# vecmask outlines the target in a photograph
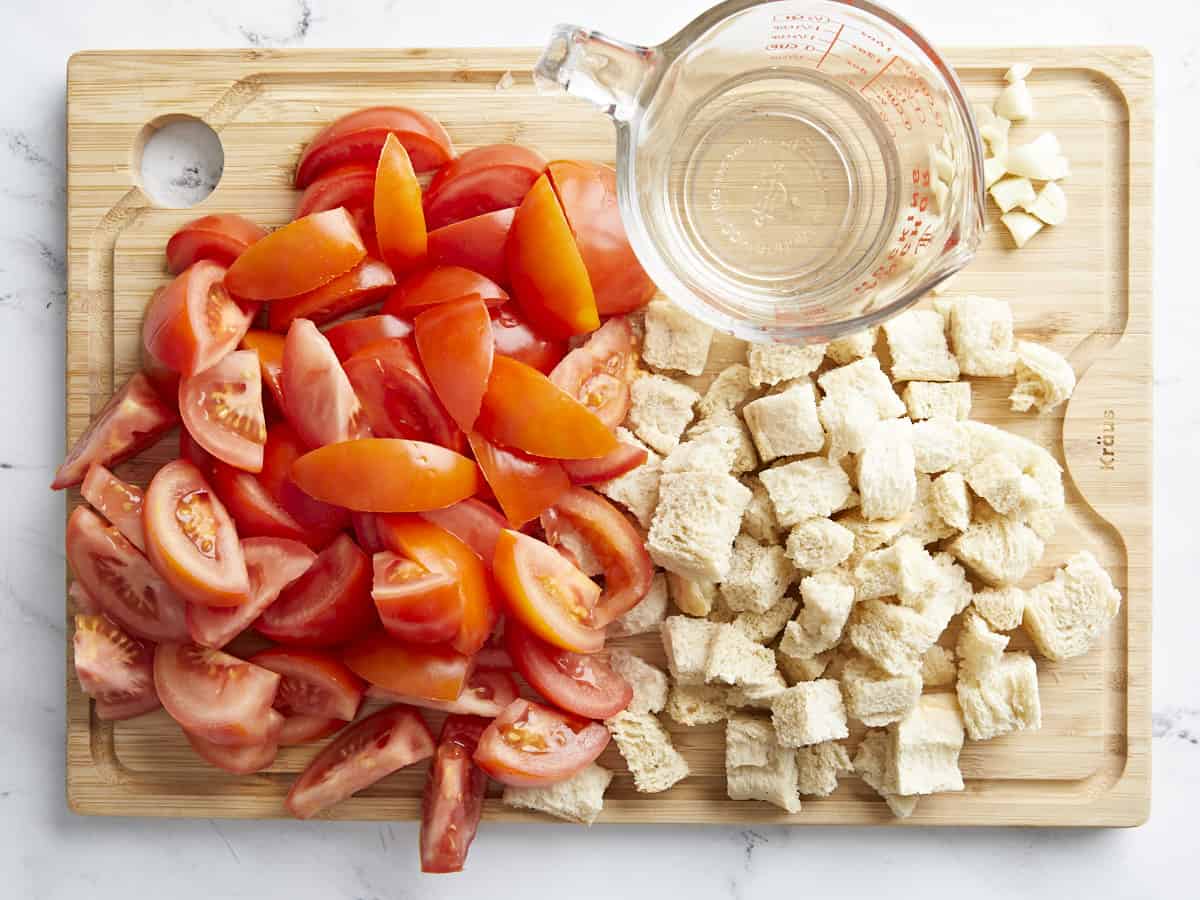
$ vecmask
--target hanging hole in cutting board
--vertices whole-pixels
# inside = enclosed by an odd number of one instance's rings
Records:
[[[133,149],[133,168],[141,188],[156,205],[171,208],[190,208],[202,202],[216,189],[222,174],[224,163],[224,150],[219,136],[208,124],[192,116],[176,114],[158,117],[143,127]]]

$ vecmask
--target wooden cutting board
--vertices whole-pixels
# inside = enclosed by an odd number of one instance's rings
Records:
[[[1014,141],[1031,140],[1043,127],[1057,134],[1071,163],[1068,222],[1039,234],[1024,251],[1014,252],[990,202],[988,239],[954,289],[1010,299],[1020,333],[1067,353],[1081,378],[1066,413],[1037,417],[1007,412],[1008,380],[976,380],[974,416],[1036,438],[1064,462],[1069,508],[1032,581],[1043,579],[1072,552],[1086,546],[1107,566],[1126,601],[1103,641],[1088,656],[1058,665],[1038,659],[1044,719],[1042,730],[967,745],[962,754],[966,791],[922,799],[908,825],[1134,825],[1148,815],[1150,786],[1152,65],[1148,53],[1130,48],[960,50],[948,53],[973,100],[991,103],[1009,63],[1030,61],[1038,121],[1014,131]],[[582,101],[537,95],[529,73],[537,53],[527,50],[426,50],[396,51],[93,52],[75,55],[68,66],[69,302],[66,386],[68,439],[74,441],[117,384],[138,367],[141,315],[151,291],[167,280],[162,247],[179,224],[208,211],[237,211],[271,227],[289,220],[297,201],[290,181],[299,150],[323,124],[358,107],[389,103],[415,106],[442,119],[459,149],[505,140],[529,144],[550,156],[612,161],[613,133],[608,121]],[[73,678],[68,678],[67,796],[70,807],[81,814],[264,817],[284,815],[281,798],[314,749],[286,748],[269,772],[231,777],[200,763],[163,712],[114,726],[99,721]],[[725,797],[722,725],[674,733],[693,775],[664,795],[639,795],[614,748],[600,762],[616,771],[601,822],[897,824],[882,802],[856,778],[846,778],[833,797],[810,801],[793,817],[761,802],[731,802]],[[158,209],[138,187],[138,158],[146,130],[179,115],[199,117],[216,129],[225,148],[225,171],[213,196],[192,210]],[[395,774],[330,812],[338,819],[400,819],[417,817],[424,767]],[[126,477],[142,482],[176,445],[171,437],[155,453],[122,468]],[[542,819],[502,807],[493,790],[484,815],[494,819]],[[644,636],[629,642],[662,664],[658,640]],[[1018,632],[1013,648],[1029,646]]]

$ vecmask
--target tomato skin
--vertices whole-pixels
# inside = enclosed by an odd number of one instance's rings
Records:
[[[211,476],[215,462],[211,454],[197,443],[185,427],[179,430],[179,454],[180,458],[188,460],[207,476]]]
[[[408,337],[412,331],[412,324],[391,314],[381,314],[343,321],[325,328],[324,333],[339,360],[344,361],[368,345],[387,339]]]
[[[472,295],[479,296],[491,309],[504,304],[510,297],[493,279],[457,265],[437,265],[423,268],[413,272],[399,282],[383,306],[383,312],[398,316],[411,316],[437,305]]]
[[[348,723],[342,720],[332,718],[296,715],[291,715],[284,718],[278,741],[280,746],[290,746],[312,742],[322,739],[336,733]]]
[[[511,527],[518,528],[536,517],[553,504],[569,488],[570,484],[562,465],[556,461],[536,458],[496,446],[477,433],[472,432],[468,438],[481,472],[494,493]]]
[[[442,404],[463,432],[469,432],[478,416],[493,364],[494,345],[487,308],[478,296],[469,296],[441,304],[418,314],[414,321],[414,338],[429,381]]]
[[[565,342],[544,337],[535,332],[510,303],[492,311],[491,316],[495,354],[515,359],[545,374],[549,374],[562,359],[567,349]]]
[[[564,462],[563,466],[571,482],[577,485],[592,485],[610,480],[633,470],[646,462],[648,458],[648,450],[621,441],[616,450],[602,457],[592,460],[578,460]]]
[[[250,472],[261,472],[266,434],[265,416],[262,401],[262,375],[257,353],[252,350],[232,351],[213,366],[198,374],[182,377],[179,389],[179,407],[184,426],[199,445],[218,460]]]
[[[73,660],[77,678],[83,691],[94,699],[98,717],[106,721],[122,720],[141,715],[159,707],[160,703],[154,687],[153,668],[154,645],[130,636],[106,616],[98,614],[75,616],[75,628],[73,638]]]
[[[140,551],[144,552],[145,542],[141,518],[144,495],[140,488],[123,481],[102,465],[97,463],[90,466],[81,487],[81,496]]]
[[[397,693],[375,686],[368,689],[369,696],[389,702],[399,702],[452,714],[478,716],[492,718],[501,713],[519,694],[517,684],[509,670],[481,669],[477,666],[470,674],[462,691],[456,699],[451,701],[434,700]]]
[[[100,615],[102,611],[99,603],[88,591],[79,580],[73,580],[70,584],[68,590],[68,597],[71,602],[70,608],[77,615]]]
[[[248,248],[230,267],[223,280],[229,293],[242,300],[259,301],[286,299],[313,291],[355,267],[366,256],[366,248],[351,215],[341,207],[297,219],[273,232]]]
[[[303,188],[310,184],[316,177],[334,167],[350,164],[375,164],[380,156],[386,137],[393,133],[405,148],[418,172],[430,171],[446,163],[453,155],[449,136],[442,125],[431,117],[412,109],[397,106],[365,108],[343,116],[321,130],[306,147],[297,165],[295,187]]]
[[[603,752],[609,741],[609,732],[603,725],[523,699],[517,699],[490,724],[480,737],[474,760],[491,777],[501,783],[521,787],[538,787],[566,780],[590,764]]]
[[[277,600],[266,608],[255,622],[254,628],[266,637],[279,643],[296,646],[317,647],[331,646],[351,641],[379,625],[370,594],[371,577],[369,559],[348,535],[342,534],[320,553],[310,568],[299,578],[283,590]]]
[[[283,368],[283,384],[286,416],[302,442],[308,447],[317,447],[367,436],[371,433],[360,403],[346,374],[328,342],[312,322],[306,319],[295,319],[289,328],[284,347]]]
[[[376,229],[376,236],[382,258],[398,274],[408,272],[424,263],[427,250],[427,235],[421,203],[421,189],[408,154],[395,135],[388,135],[379,158],[373,207]]]
[[[509,274],[505,251],[508,235],[516,213],[516,209],[504,209],[467,219],[429,232],[427,242],[427,260],[430,265],[443,266],[458,266],[480,273],[506,289],[509,285]]]
[[[501,531],[508,527],[507,520],[492,507],[478,499],[470,498],[445,508],[418,513],[421,517],[447,531],[469,546],[490,570],[495,551],[495,545]]]
[[[98,463],[107,466],[114,466],[152,445],[180,419],[174,407],[165,405],[146,376],[140,372],[135,374],[111,397],[71,448],[55,475],[51,488],[58,490],[81,484],[91,464]]]
[[[258,358],[262,382],[269,390],[278,410],[282,412],[284,405],[282,378],[284,339],[281,335],[266,331],[252,329],[244,335],[239,346],[243,349],[256,351]]]
[[[625,709],[633,698],[633,689],[600,655],[583,655],[570,652],[544,642],[519,625],[510,623],[505,632],[505,641],[517,669],[534,690],[559,708],[587,718],[606,719]]]
[[[592,411],[608,428],[615,428],[624,421],[631,405],[631,383],[637,372],[636,357],[632,327],[626,317],[615,317],[610,319],[581,346],[570,352],[550,374],[550,380]]]
[[[513,144],[497,144],[475,148],[464,153],[441,168],[430,183],[425,193],[424,203],[426,219],[431,230],[488,212],[517,206],[546,166],[546,160],[542,155],[528,148]]]
[[[180,374],[152,355],[143,344],[140,350],[142,366],[142,372],[149,381],[165,406],[173,408],[177,401]],[[166,288],[160,287],[156,291],[149,303],[154,303],[154,297]]]
[[[235,523],[239,535],[244,538],[266,537],[306,542],[309,536],[305,529],[271,496],[259,480],[254,475],[219,461],[214,461],[209,477],[210,483]]]
[[[285,801],[288,810],[297,818],[306,819],[338,803],[395,771],[430,757],[435,750],[432,735],[418,712],[410,707],[395,705],[383,709],[351,726],[319,753],[294,783]]]
[[[273,500],[304,529],[305,536],[301,540],[317,551],[326,547],[338,533],[350,525],[350,513],[342,508],[323,503],[307,495],[297,487],[291,476],[291,465],[307,451],[295,431],[287,422],[276,422],[268,431],[267,441],[264,447],[264,466],[258,478]]]
[[[189,222],[176,231],[168,241],[166,247],[167,269],[172,274],[178,274],[201,259],[211,260],[227,268],[249,246],[266,235],[266,230],[241,216],[234,214],[216,214],[204,216]]]
[[[555,459],[589,459],[602,457],[616,448],[617,442],[611,431],[597,416],[535,369],[507,357],[496,357],[475,429],[497,445],[517,449],[533,455]]]
[[[503,647],[493,645],[489,645],[482,648],[476,655],[475,660],[477,670],[490,670],[511,671],[514,667],[511,657]]]
[[[368,683],[397,694],[437,701],[454,701],[460,696],[475,665],[471,657],[457,652],[447,645],[416,644],[399,641],[382,632],[376,632],[351,644],[344,649],[342,658],[348,667]]]
[[[373,163],[353,163],[331,169],[325,172],[306,187],[301,195],[294,218],[298,219],[314,213],[342,207],[353,213],[359,210],[370,210],[373,202],[377,164]]]
[[[357,715],[366,685],[336,657],[318,651],[293,648],[273,647],[255,654],[248,661],[282,676],[275,700],[275,708],[283,713],[334,718],[349,721]]]
[[[261,771],[273,764],[277,755],[284,722],[283,716],[270,709],[266,714],[269,723],[265,730],[267,737],[262,742],[245,746],[229,746],[209,741],[184,729],[183,732],[194,752],[207,763],[235,775],[246,775]]]
[[[419,847],[422,873],[447,873],[461,871],[481,818],[488,777],[472,760],[480,736],[487,725],[487,720],[474,716],[449,716],[445,721],[428,775],[423,795]]]
[[[462,619],[462,602],[460,586],[454,576],[445,572],[431,571],[419,563],[388,551],[374,553],[372,558],[374,574],[372,596],[385,631],[400,640],[421,643],[441,643],[449,641],[457,635]]]
[[[292,298],[271,302],[269,312],[269,326],[273,331],[285,333],[295,319],[304,318],[319,325],[371,305],[383,299],[395,285],[395,279],[388,265],[376,259],[368,257],[353,268],[314,290]]]

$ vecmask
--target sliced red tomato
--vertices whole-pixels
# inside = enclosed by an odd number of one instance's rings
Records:
[[[538,787],[566,780],[590,764],[603,752],[609,741],[609,732],[603,725],[523,699],[517,699],[490,724],[480,738],[474,761],[500,783],[521,787]]]
[[[166,244],[167,269],[171,274],[178,274],[200,260],[210,260],[226,268],[249,246],[266,235],[266,230],[243,217],[235,214],[216,214],[204,216],[189,222],[176,231]]]
[[[336,718],[348,721],[354,718],[362,702],[365,684],[336,657],[314,650],[276,647],[258,652],[248,661],[281,675],[281,679],[275,700],[275,708],[286,715],[293,714]]]
[[[230,267],[225,276],[225,286],[229,293],[242,300],[263,301],[290,298],[313,291],[355,267],[366,256],[366,249],[352,217],[341,207],[300,218],[276,230],[249,247]]]
[[[410,272],[424,262],[427,250],[427,235],[421,201],[421,189],[408,154],[395,135],[388,135],[381,152],[378,165],[373,209],[379,250],[384,260],[396,274]]]
[[[458,266],[480,273],[503,287],[508,287],[509,279],[505,250],[508,234],[515,216],[516,209],[504,209],[467,219],[429,232],[427,244],[428,264],[435,266]]]
[[[437,265],[417,270],[398,283],[385,302],[384,311],[397,316],[412,316],[431,307],[470,296],[477,296],[485,302],[490,309],[499,306],[508,301],[508,294],[490,278],[460,266],[450,265]]]
[[[261,771],[271,766],[276,759],[285,717],[270,709],[266,714],[268,721],[266,731],[267,737],[263,742],[244,746],[230,746],[212,742],[184,730],[184,734],[195,753],[211,765],[236,775],[246,775]]]
[[[631,383],[637,371],[636,356],[632,327],[626,317],[615,317],[610,319],[581,346],[570,352],[550,374],[550,380],[592,411],[608,428],[615,428],[624,421],[631,404]]]
[[[262,612],[276,600],[283,589],[304,574],[316,559],[316,554],[302,543],[292,540],[269,537],[250,537],[241,541],[249,579],[251,599],[240,607],[215,607],[187,604],[187,628],[194,643],[220,649],[252,625]]]
[[[279,643],[312,647],[331,646],[352,640],[379,624],[370,595],[371,576],[369,559],[348,535],[342,534],[323,550],[305,574],[282,591],[278,599],[264,610],[255,624],[256,631]]]
[[[143,345],[141,351],[142,372],[152,385],[164,404],[173,409],[177,403],[178,387],[180,377],[179,373],[172,369],[160,360],[153,356]],[[152,297],[150,303],[154,304],[154,297],[166,288],[159,287]]]
[[[231,295],[225,286],[226,268],[212,261],[201,260],[180,273],[170,284],[153,295],[145,313],[142,335],[144,348],[149,355],[182,375],[196,374],[214,365],[236,346],[249,328],[257,309],[254,303],[241,304]]]
[[[462,598],[459,583],[452,573],[431,571],[419,563],[388,551],[373,554],[374,574],[372,596],[385,630],[397,639],[421,643],[441,643],[449,641],[457,635],[462,619]]]
[[[283,336],[272,332],[252,329],[244,335],[240,344],[241,349],[256,351],[258,358],[262,382],[269,390],[278,410],[282,412],[284,405],[282,375],[284,340]]]
[[[554,460],[540,459],[494,445],[473,431],[468,437],[474,455],[484,477],[494,493],[511,526],[517,528],[536,517],[553,504],[569,488],[570,484],[562,465]]]
[[[276,538],[315,544],[314,549],[320,549],[329,539],[313,541],[313,533],[300,524],[270,493],[257,476],[215,460],[211,467],[210,483],[235,523],[239,535],[244,538]]]
[[[473,495],[478,487],[478,469],[472,461],[443,447],[419,441],[372,438],[332,444],[309,452],[293,463],[292,476],[300,489],[319,500],[358,511],[377,512],[416,512],[448,506]],[[366,472],[372,473],[368,479],[361,476]]]
[[[350,515],[347,510],[321,502],[304,493],[294,482],[291,476],[292,464],[307,451],[293,428],[285,422],[276,422],[269,430],[264,452],[264,467],[258,478],[273,499],[305,530],[304,543],[317,550],[323,549],[338,533],[350,525]]]
[[[307,819],[400,769],[430,757],[434,751],[433,738],[420,714],[410,707],[395,705],[383,709],[351,726],[319,753],[294,783],[285,802],[289,811],[298,818]]]
[[[424,519],[444,529],[469,546],[490,570],[495,551],[495,545],[501,531],[508,527],[507,521],[494,508],[479,500],[471,498],[441,509],[426,511],[419,514]]]
[[[343,207],[352,212],[372,209],[377,163],[373,160],[365,163],[352,163],[328,170],[306,187],[301,195],[294,218],[299,219],[317,212]]]
[[[476,668],[470,675],[460,695],[453,701],[432,700],[425,698],[401,694],[378,687],[368,688],[368,695],[389,702],[399,702],[454,714],[473,715],[491,718],[499,714],[518,696],[518,685],[508,670]]]
[[[447,873],[461,871],[481,818],[488,777],[472,760],[480,737],[488,724],[486,719],[474,716],[449,716],[444,723],[424,789],[419,843],[422,873]]]
[[[265,414],[263,409],[261,371],[257,353],[251,349],[230,352],[218,363],[198,374],[184,377],[180,382],[179,406],[184,425],[197,443],[216,459],[248,472],[261,472],[266,434]]]
[[[562,464],[572,484],[583,485],[590,485],[608,481],[635,469],[646,462],[648,453],[646,449],[620,441],[616,450],[597,459],[568,461]]]
[[[351,516],[352,525],[355,538],[360,548],[369,554],[376,554],[386,549],[380,537],[376,514],[355,512]]]
[[[518,624],[510,623],[505,632],[505,641],[517,669],[534,690],[551,703],[566,711],[589,718],[603,720],[615,715],[628,706],[633,696],[633,689],[609,664],[603,654],[581,655],[546,643]]]
[[[600,588],[554,549],[536,538],[511,530],[504,530],[498,539],[493,566],[493,572],[509,612],[536,635],[554,645],[578,653],[595,653],[604,646],[604,630],[590,626],[593,612],[600,595]]]
[[[514,668],[512,659],[504,648],[493,645],[484,646],[476,655],[475,660],[477,670],[493,670],[510,671]]]
[[[418,314],[414,321],[414,338],[429,381],[441,402],[460,429],[466,432],[472,428],[479,413],[492,368],[494,344],[487,307],[478,296],[469,296],[438,305]]]
[[[144,552],[145,544],[141,515],[144,497],[143,491],[139,487],[124,482],[98,462],[90,467],[81,487],[81,496],[140,551]]]
[[[400,641],[379,631],[349,645],[343,652],[343,661],[360,677],[371,684],[397,694],[429,700],[454,701],[460,696],[473,669],[472,657],[457,652],[447,645],[414,644]]]
[[[291,324],[285,341],[283,365],[283,383],[286,416],[303,443],[309,447],[317,447],[367,436],[371,433],[360,403],[348,378],[327,340],[309,319],[297,319]]]
[[[68,589],[68,597],[71,602],[71,607],[76,615],[99,615],[102,611],[99,603],[83,585],[81,581],[76,579],[71,582]]]
[[[410,323],[393,315],[383,314],[346,320],[325,328],[324,333],[339,360],[345,360],[370,344],[390,338],[404,338],[411,334],[412,328]]]
[[[213,457],[197,443],[185,427],[179,430],[179,457],[191,462],[207,475],[211,475],[214,463]]]
[[[538,456],[559,459],[588,459],[601,457],[615,449],[618,444],[610,429],[590,410],[535,369],[510,358],[496,356],[475,429],[494,443]]]
[[[270,304],[269,315],[270,329],[284,333],[297,318],[305,318],[319,325],[381,301],[395,287],[395,279],[389,266],[377,259],[368,257],[352,269],[314,290],[286,300],[277,300]]]
[[[164,709],[186,730],[204,740],[228,746],[243,746],[265,743],[278,735],[279,719],[269,715],[280,679],[279,675],[218,650],[191,643],[163,643],[156,649],[154,664],[154,682]]]
[[[584,263],[562,208],[547,176],[542,175],[535,183],[523,200],[514,217],[505,250],[508,272],[512,282],[513,294],[526,317],[539,331],[554,337],[564,338],[593,331],[600,325],[596,302]]]
[[[546,166],[546,160],[536,151],[514,144],[496,144],[473,149],[452,160],[439,170],[427,189],[424,202],[426,219],[430,230],[486,213],[517,206]]]
[[[547,338],[535,332],[522,317],[517,309],[511,304],[492,310],[492,330],[496,354],[512,358],[531,366],[544,374],[549,374],[563,357],[567,350],[565,342]]]
[[[71,448],[55,476],[51,488],[57,490],[81,484],[90,466],[96,463],[113,466],[151,446],[178,421],[178,414],[173,406],[165,405],[146,376],[140,372],[135,374],[111,397]]]
[[[279,737],[279,746],[290,746],[307,743],[322,739],[338,732],[348,722],[332,718],[297,715],[285,716]]]
[[[611,167],[591,162],[570,160],[549,163],[547,172],[575,238],[579,253],[587,270],[599,313],[604,316],[625,313],[645,306],[656,294],[656,287],[641,267],[630,245],[619,210],[615,172]]]
[[[604,569],[604,590],[593,612],[591,625],[601,629],[642,601],[650,587],[654,569],[640,534],[625,515],[606,499],[586,488],[573,487],[542,517],[548,531],[554,527],[555,520],[561,518],[586,542]]]
[[[95,513],[83,506],[78,506],[69,517],[66,530],[66,556],[72,572],[103,613],[134,636],[155,642],[187,639],[184,601],[153,568],[144,556],[114,527],[108,525]]]
[[[143,518],[148,558],[155,568],[179,595],[192,602],[211,606],[237,606],[249,601],[250,596],[248,576],[236,529],[227,511],[198,468],[186,460],[176,460],[162,467],[151,481],[145,496]]]
[[[341,117],[320,131],[307,146],[298,163],[295,184],[303,189],[321,174],[335,167],[350,164],[376,164],[388,135],[395,135],[405,148],[416,171],[423,172],[439,168],[453,157],[450,138],[442,125],[431,117],[410,108],[394,106],[362,109]]]
[[[76,615],[73,642],[73,657],[76,674],[82,689],[95,700],[97,717],[107,721],[128,719],[156,709],[160,704],[154,685],[153,669],[154,645],[130,636],[105,615]]]

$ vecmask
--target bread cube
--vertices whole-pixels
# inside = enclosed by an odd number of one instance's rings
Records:
[[[820,365],[825,355],[825,344],[797,345],[777,343],[759,343],[750,345],[747,350],[747,358],[749,365],[750,383],[755,387],[776,385],[786,381],[811,375]]]
[[[801,795],[824,797],[830,795],[836,790],[839,776],[853,774],[854,768],[845,746],[839,742],[828,741],[796,749],[799,791]]]
[[[709,581],[700,581],[683,577],[669,571],[666,575],[671,600],[680,611],[690,616],[705,617],[712,611],[713,602],[717,592],[716,583]]]
[[[666,616],[668,604],[668,594],[665,576],[660,572],[653,576],[648,592],[638,604],[620,616],[608,626],[607,633],[610,637],[620,637],[655,632],[659,630]]]
[[[943,317],[936,310],[910,309],[892,318],[882,325],[892,359],[892,380],[897,381],[921,380],[932,382],[955,382],[959,375],[959,364],[948,348]]]
[[[944,631],[953,616],[965,610],[972,602],[974,591],[966,576],[966,572],[949,553],[939,552],[933,556],[937,579],[924,590],[914,595],[901,597],[902,604],[918,611],[940,631]]]
[[[994,514],[974,522],[949,545],[949,551],[983,581],[990,586],[1001,586],[1018,582],[1042,556],[1045,544],[1026,524],[1013,519]]]
[[[759,478],[767,490],[779,525],[786,529],[810,518],[828,516],[840,508],[851,492],[849,478],[841,466],[824,458],[807,458],[759,472]]]
[[[959,757],[965,738],[963,718],[956,697],[948,694],[923,695],[913,710],[891,730],[896,790],[904,796],[963,790],[964,786],[959,765]]]
[[[854,546],[854,533],[830,518],[820,517],[804,520],[793,527],[787,536],[786,553],[796,568],[810,572],[826,571],[842,564],[850,555]]]
[[[825,444],[825,434],[818,417],[815,388],[807,379],[790,386],[778,393],[765,396],[746,404],[743,415],[761,460],[766,463],[780,457],[819,452]]]
[[[872,521],[864,518],[858,509],[838,516],[834,521],[854,534],[854,547],[846,562],[847,566],[853,568],[869,553],[894,541],[906,529],[910,513],[893,519]]]
[[[738,434],[736,428],[729,426],[716,426],[706,430],[701,434],[689,433],[689,437],[669,452],[663,460],[661,469],[664,475],[694,472],[728,475],[732,472],[737,454]]]
[[[974,678],[997,665],[1009,642],[1009,637],[991,631],[986,622],[973,608],[963,618],[956,647],[956,654],[959,660],[959,671],[961,678]]]
[[[1072,394],[1076,384],[1075,374],[1070,362],[1052,349],[1026,341],[1016,341],[1016,385],[1009,398],[1012,411],[1024,412],[1033,409],[1040,413],[1049,412],[1067,400]]]
[[[679,684],[700,684],[704,682],[710,646],[719,626],[710,622],[685,616],[670,616],[661,625],[661,637],[671,677]]]
[[[659,793],[667,790],[689,774],[688,764],[672,743],[670,735],[653,714],[623,711],[605,722],[633,777],[636,790],[643,793]]]
[[[817,379],[825,395],[818,405],[819,420],[829,435],[829,457],[837,459],[848,453],[860,452],[870,430],[879,420],[898,417],[904,414],[905,408],[875,357],[867,357],[847,365],[827,371]]]
[[[1031,476],[1025,474],[1011,458],[1003,453],[994,453],[985,457],[965,472],[965,480],[975,494],[984,500],[999,514],[1020,516],[1044,506],[1044,501],[1040,486]]]
[[[752,386],[749,367],[743,364],[735,364],[725,368],[716,376],[703,396],[696,406],[697,415],[703,419],[720,417],[726,415],[739,416],[746,403],[757,395],[758,391]]]
[[[914,538],[903,536],[890,546],[866,554],[854,571],[857,600],[864,600],[897,595],[906,605],[912,605],[916,599],[934,587],[942,576],[932,556]]]
[[[720,413],[697,421],[684,433],[689,440],[697,440],[716,430],[731,432],[721,438],[726,442],[732,441],[732,459],[729,471],[738,474],[752,471],[758,467],[758,457],[753,440],[745,423],[738,415],[731,413]]]
[[[909,512],[916,497],[916,474],[913,441],[913,425],[908,419],[890,419],[878,422],[871,430],[858,457],[857,478],[861,514],[868,519],[893,519]]]
[[[666,705],[669,689],[669,684],[666,674],[658,668],[646,662],[642,657],[622,648],[612,648],[609,653],[609,665],[633,688],[633,697],[626,711],[634,713],[656,713],[662,711]]]
[[[624,443],[629,443],[647,450],[647,462],[613,479],[597,484],[596,489],[605,496],[626,508],[637,520],[643,528],[648,528],[658,502],[662,458],[624,428],[618,428],[616,432],[618,439]]]
[[[915,707],[922,690],[922,680],[919,672],[915,671],[901,675],[891,675],[879,669],[866,659],[854,658],[849,661],[843,671],[840,683],[847,714],[870,727],[884,726],[901,720]]]
[[[733,619],[732,626],[752,640],[761,643],[768,643],[778,636],[798,608],[798,601],[784,596],[775,604],[763,612],[742,612]]]
[[[1012,652],[1003,654],[992,666],[980,672],[975,672],[958,680],[956,690],[967,734],[973,740],[986,740],[1015,731],[1036,729],[1041,727],[1041,712],[1036,663],[1027,653]]]
[[[627,422],[635,434],[648,445],[660,454],[667,454],[678,444],[681,436],[693,417],[693,408],[700,398],[699,394],[689,387],[664,376],[647,374],[635,379],[631,387],[631,405],[627,418]]]
[[[669,571],[697,580],[720,581],[728,574],[734,540],[740,528],[743,514],[752,493],[732,476],[693,472],[667,475],[660,480],[659,502],[654,514],[647,539],[647,548],[653,561]]]
[[[870,327],[833,340],[826,346],[825,355],[834,363],[840,367],[871,354],[875,345],[877,334],[877,327]]]
[[[838,682],[830,679],[820,679],[812,682],[800,683],[788,688],[776,697],[772,703],[772,721],[780,744],[785,747],[800,747],[831,740],[836,740],[849,736],[846,714]]]
[[[922,683],[925,688],[935,688],[952,686],[955,682],[957,675],[957,669],[955,657],[953,651],[945,647],[935,644],[927,650],[922,659],[921,670]]]
[[[919,670],[924,653],[935,643],[942,629],[916,610],[896,604],[886,603],[876,598],[857,603],[847,627],[847,635],[851,644],[858,652],[872,661],[880,668],[892,675],[902,675]]]
[[[789,686],[777,670],[770,679],[760,684],[729,688],[726,700],[730,706],[736,708],[751,708],[769,710],[775,698]]]
[[[715,685],[693,684],[680,684],[676,683],[671,688],[666,707],[667,714],[677,723],[688,727],[715,723],[727,718],[731,709],[726,701],[729,689]]]
[[[786,624],[780,646],[780,652],[790,657],[799,659],[810,658],[834,647],[840,640],[854,602],[854,588],[842,571],[827,571],[808,576],[801,581],[801,594],[805,604],[796,620]]]
[[[731,561],[727,575],[720,585],[720,593],[729,609],[735,612],[764,612],[779,602],[797,576],[783,548],[777,545],[763,545],[746,535],[740,534],[735,538]]]
[[[642,357],[654,369],[683,372],[690,375],[699,375],[704,371],[713,335],[712,327],[696,319],[670,300],[660,296],[647,305],[645,312]]]
[[[741,746],[733,752],[734,759],[749,758],[762,759],[762,752],[750,749],[749,744],[766,748],[766,762],[762,764],[726,766],[727,795],[733,800],[761,800],[779,807],[790,813],[800,812],[800,805],[796,756],[794,752],[779,746],[772,735],[769,742],[755,726],[747,725],[745,736],[735,732],[734,740]],[[745,750],[750,756],[741,755],[743,746]],[[727,731],[727,757],[729,736]],[[764,721],[751,719],[752,723]]]
[[[1068,559],[1064,566],[1055,572],[1053,579],[1036,586],[1028,592],[1023,617],[1023,626],[1041,653],[1051,660],[1059,661],[1069,659],[1086,653],[1109,625],[1119,611],[1121,596],[1108,574],[1089,551],[1080,551]]]
[[[767,490],[758,477],[749,477],[742,482],[751,490],[751,499],[744,512],[741,527],[743,533],[764,544],[775,544],[779,542],[782,529],[779,525]]]
[[[1011,585],[1000,588],[987,588],[974,593],[973,606],[992,628],[998,631],[1010,631],[1018,627],[1021,623],[1026,603],[1026,592],[1018,587]]]
[[[892,813],[899,818],[907,818],[914,812],[919,796],[898,794],[896,786],[894,746],[887,732],[880,730],[871,730],[866,733],[853,758],[854,771],[884,799]]]
[[[928,474],[920,473],[916,476],[916,496],[902,533],[912,537],[921,545],[927,545],[954,535],[958,531],[942,518],[934,501],[933,479]]]
[[[978,296],[967,296],[961,298],[939,300],[935,305],[948,311],[948,329],[953,349],[962,374],[978,376],[1005,376],[1013,374],[1016,362],[1016,355],[1013,349],[1013,320],[1011,307],[1004,301]]]
[[[811,657],[790,655],[781,645],[775,651],[777,664],[781,673],[789,685],[793,685],[797,683],[814,681],[822,676],[828,667],[833,657],[833,651],[826,651]]]
[[[932,481],[931,500],[936,513],[950,527],[958,531],[965,531],[970,525],[972,506],[965,479],[960,472],[945,472]]]
[[[967,448],[967,437],[958,420],[939,417],[919,421],[912,426],[912,443],[915,468],[917,472],[931,474],[943,472],[954,467],[960,463],[966,454]]]
[[[767,719],[741,715],[731,715],[726,722],[725,731],[725,767],[729,769],[745,766],[767,766],[777,743],[773,727]]]
[[[902,398],[911,420],[921,420],[934,418],[967,419],[971,408],[971,382],[940,383],[924,381],[909,381],[903,389]]]
[[[525,787],[505,786],[502,796],[502,803],[513,808],[534,810],[571,822],[587,825],[594,823],[603,810],[603,795],[612,779],[611,771],[592,763],[570,778],[560,782],[540,787]]]
[[[1066,506],[1061,466],[1045,448],[1034,442],[1020,436],[981,422],[965,421],[960,424],[967,437],[967,453],[955,469],[965,475],[975,465],[991,454],[1002,453],[1018,465],[1023,473],[1030,476],[1038,485],[1042,495],[1043,510],[1061,510]]]
[[[762,684],[771,680],[776,670],[774,654],[768,649],[753,641],[731,625],[714,625],[715,630],[709,647],[704,679],[705,683],[741,686]]]

